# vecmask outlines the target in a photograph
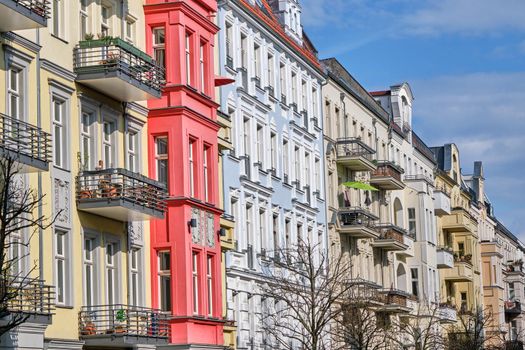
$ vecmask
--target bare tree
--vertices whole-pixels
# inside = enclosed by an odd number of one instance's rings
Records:
[[[34,279],[30,277],[36,267],[19,268],[28,255],[28,247],[32,236],[39,230],[44,230],[54,223],[54,219],[50,220],[43,216],[34,215],[39,206],[43,204],[44,195],[40,195],[26,185],[22,179],[19,164],[15,158],[9,157],[0,157],[0,320],[0,336],[27,321],[30,316],[23,311],[27,307],[22,300],[30,300],[34,307],[39,307],[43,302],[42,295],[34,291]],[[18,233],[29,232],[25,239]]]
[[[348,280],[350,275],[350,267],[340,256],[328,258],[328,254],[320,246],[307,241],[300,240],[296,247],[284,249],[274,252],[274,259],[264,268],[265,282],[261,288],[261,292],[264,299],[262,318],[262,326],[264,334],[264,341],[269,349],[298,349],[319,350],[332,349],[331,328],[335,320],[342,315],[341,301],[347,294],[349,290]]]
[[[448,350],[457,350],[470,349],[474,350],[493,349],[505,349],[504,341],[498,332],[493,332],[489,331],[494,323],[492,312],[490,309],[483,310],[480,306],[472,311],[460,309],[458,312],[458,323],[453,326],[448,332],[447,347]]]
[[[338,319],[338,333],[342,339],[340,339],[340,348],[358,350],[377,350],[390,349],[392,345],[390,340],[392,328],[391,319],[391,315],[380,310],[381,300],[378,293],[379,286],[365,280],[359,279],[354,279],[348,282],[350,288],[348,290],[342,307],[343,311],[342,318]]]
[[[419,302],[417,308],[414,313],[405,318],[398,318],[394,321],[392,342],[400,349],[428,350],[441,349],[445,347],[445,340],[444,331],[440,321],[441,317],[440,307],[436,304]]]

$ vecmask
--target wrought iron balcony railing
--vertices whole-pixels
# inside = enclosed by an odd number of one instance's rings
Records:
[[[42,170],[48,170],[48,164],[51,160],[51,135],[39,128],[28,123],[0,113],[0,151],[9,156],[24,164],[35,167]]]
[[[47,26],[47,20],[50,16],[50,4],[49,0],[0,0],[0,32],[37,28]]]
[[[345,208],[340,208],[338,211],[338,215],[341,227],[350,226],[362,226],[370,228],[374,228],[378,219],[376,216],[364,209],[359,207],[349,207]]]
[[[508,315],[517,315],[521,314],[522,308],[521,310],[521,305],[520,301],[516,300],[508,300],[506,301],[505,302],[505,313]]]
[[[170,319],[170,315],[164,313],[159,310],[150,308],[120,304],[108,305],[84,306],[79,313],[79,332],[80,338],[84,340],[109,338],[112,340],[118,337],[122,337],[127,339],[126,343],[138,343],[155,341],[163,343],[167,343],[171,334]]]
[[[54,286],[45,285],[43,280],[31,278],[9,276],[9,277],[0,280],[0,297],[6,301],[3,307],[0,303],[0,310],[5,308],[8,313],[20,313],[33,316],[43,316],[49,322],[54,310],[55,290]]]
[[[77,80],[86,82],[110,95],[118,94],[118,91],[111,91],[119,86],[106,83],[100,83],[96,84],[94,81],[107,78],[112,73],[115,75],[122,76],[122,80],[129,85],[145,91],[153,97],[160,97],[162,89],[165,83],[165,71],[163,67],[147,54],[129,43],[119,38],[109,38],[105,39],[80,41],[74,50],[74,69],[77,74]],[[134,100],[130,98],[124,98],[121,100]],[[128,95],[132,94],[128,91]]]
[[[80,172],[76,180],[76,198],[80,209],[93,212],[100,215],[116,219],[125,219],[119,215],[134,216],[126,212],[122,215],[121,211],[115,210],[115,207],[119,206],[123,208],[141,213],[147,216],[163,217],[167,207],[166,199],[167,193],[165,185],[140,174],[136,173],[120,168],[110,168],[101,170],[85,171]],[[143,219],[147,219],[143,215],[139,215]]]
[[[361,139],[355,138],[338,138],[336,145],[336,151],[337,157],[363,157],[372,162],[372,156],[375,152],[372,148],[365,144]]]

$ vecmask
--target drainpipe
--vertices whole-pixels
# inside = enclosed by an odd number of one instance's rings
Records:
[[[40,82],[41,84],[40,73],[41,66],[40,61],[40,50],[39,50],[36,57],[37,87],[36,98],[37,96],[37,127],[41,128],[41,99]],[[43,280],[44,270],[44,244],[43,237],[44,235],[43,230],[40,226],[39,231],[39,278]],[[41,172],[38,172],[37,177],[38,178],[37,189],[38,196],[40,197],[42,193],[42,176]],[[36,28],[36,42],[39,46],[40,42],[40,29]],[[43,215],[43,210],[42,205],[38,205],[38,216],[41,218]]]

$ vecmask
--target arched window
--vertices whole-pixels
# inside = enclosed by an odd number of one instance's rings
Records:
[[[403,222],[403,208],[400,200],[398,199],[400,198],[396,198],[394,202],[394,223],[395,225],[400,227],[404,227]]]
[[[396,275],[397,288],[401,290],[406,291],[407,289],[407,280],[406,271],[403,265],[404,264],[399,264],[397,268]]]

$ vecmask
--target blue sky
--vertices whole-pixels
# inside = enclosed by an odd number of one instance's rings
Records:
[[[463,173],[471,174],[474,160],[483,160],[488,195],[494,205],[496,216],[525,242],[525,19],[525,0],[519,0],[301,0],[303,8],[303,26],[319,51],[320,58],[337,57],[368,90],[378,90],[406,80],[412,87],[415,97],[413,111],[415,128],[430,147],[454,141],[459,146]]]

